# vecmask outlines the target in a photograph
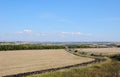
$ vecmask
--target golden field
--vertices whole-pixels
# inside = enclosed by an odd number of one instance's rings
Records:
[[[78,51],[83,52],[92,53],[100,55],[99,54],[105,55],[109,55],[120,54],[120,48],[82,48],[80,49],[81,48],[77,49]]]
[[[94,59],[89,58],[79,57],[69,53],[62,49],[57,49],[59,50],[27,50],[11,51],[1,51],[0,54],[0,76],[7,75],[15,74],[20,73],[34,71],[41,70],[45,69],[54,68],[70,65],[72,65],[85,62],[93,60]]]

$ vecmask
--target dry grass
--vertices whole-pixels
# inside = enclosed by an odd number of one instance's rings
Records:
[[[76,56],[69,53],[64,50],[60,49],[62,50],[28,50],[12,51],[6,51],[8,52],[4,51],[0,52],[0,76],[13,74],[27,72],[33,71],[46,69],[51,68],[61,67],[64,66],[71,65],[84,62],[90,61],[93,59],[89,58],[85,58]]]
[[[76,49],[82,52],[85,52],[97,54],[109,55],[120,54],[120,48],[85,48],[81,49]]]

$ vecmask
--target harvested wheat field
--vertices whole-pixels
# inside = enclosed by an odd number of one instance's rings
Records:
[[[94,60],[90,58],[79,57],[69,53],[64,50],[60,49],[62,50],[27,50],[11,51],[1,51],[0,54],[0,76],[7,75],[15,74],[20,73],[33,71],[46,69],[60,67],[70,65],[76,64],[89,61]]]
[[[105,55],[109,55],[120,54],[120,48],[85,48],[81,49],[76,49],[82,52],[85,52],[97,54],[99,55],[100,54]]]

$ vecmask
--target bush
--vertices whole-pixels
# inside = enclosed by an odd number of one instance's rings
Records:
[[[120,54],[116,55],[111,56],[111,58],[115,60],[119,60],[120,62]]]

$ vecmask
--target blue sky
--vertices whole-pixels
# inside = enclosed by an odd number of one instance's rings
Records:
[[[120,34],[119,36],[120,30],[120,0],[0,0],[0,41],[120,41]]]

